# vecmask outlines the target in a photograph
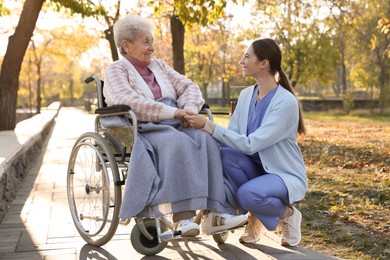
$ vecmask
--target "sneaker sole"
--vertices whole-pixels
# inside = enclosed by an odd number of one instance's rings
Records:
[[[181,234],[182,237],[195,237],[199,235],[200,234],[200,230],[194,229],[190,229],[192,230],[188,230],[187,232]]]
[[[245,225],[246,223],[247,225],[247,220],[246,220],[241,223],[231,228],[227,229],[225,229],[214,231],[207,233],[203,232],[203,234],[208,235],[213,235],[226,232],[232,230],[239,228]]]
[[[258,239],[245,240],[244,238],[239,238],[239,242],[242,243],[246,243],[251,244],[255,243],[260,240],[260,238]]]
[[[293,247],[298,245],[299,243],[294,244],[290,244],[287,242],[281,242],[281,245],[284,246],[288,246]]]

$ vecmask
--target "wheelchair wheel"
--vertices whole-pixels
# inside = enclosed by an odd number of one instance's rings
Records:
[[[214,234],[213,236],[213,240],[218,244],[224,244],[226,241],[229,235],[229,232],[227,231],[225,232],[223,232],[218,234]]]
[[[119,211],[121,204],[121,186],[115,185],[115,182],[119,181],[119,175],[116,161],[106,140],[96,133],[85,133],[79,137],[74,146],[71,153],[67,174],[67,196],[70,209],[74,224],[80,235],[87,243],[96,246],[100,246],[105,244],[112,238],[116,231],[119,221]]]
[[[137,225],[134,226],[131,233],[131,242],[134,249],[139,253],[148,256],[152,256],[157,254],[161,252],[166,246],[168,242],[163,242],[159,243],[155,219],[145,219],[144,222],[146,228],[149,233],[153,236],[153,240],[149,240],[148,238],[144,236]],[[168,230],[164,223],[160,222],[161,224],[161,232]]]

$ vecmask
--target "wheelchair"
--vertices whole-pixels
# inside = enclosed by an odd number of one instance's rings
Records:
[[[109,106],[104,102],[103,91],[104,82],[95,74],[88,77],[83,81],[87,84],[95,81],[97,94],[98,107],[95,111],[95,132],[86,132],[77,139],[71,151],[67,172],[67,195],[69,207],[74,224],[81,237],[89,244],[96,246],[101,246],[109,242],[116,232],[118,225],[128,225],[132,219],[119,219],[119,212],[122,200],[122,194],[126,180],[132,146],[137,138],[137,121],[136,114],[126,105]],[[166,216],[157,218],[145,218],[135,217],[135,224],[131,232],[130,239],[134,249],[142,255],[156,255],[166,247],[168,242],[180,239],[188,239],[180,236],[181,231],[175,231],[173,223]],[[127,116],[131,123],[132,127],[120,127],[106,128],[102,126],[100,119],[111,116]],[[229,230],[212,235],[215,242],[222,245],[228,239]],[[213,117],[209,108],[206,104],[200,111],[213,121]],[[195,219],[196,224],[200,224],[201,218],[200,210]]]

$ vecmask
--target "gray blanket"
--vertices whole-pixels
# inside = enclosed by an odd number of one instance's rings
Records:
[[[120,214],[120,218],[145,217],[157,217],[182,211],[205,209],[225,213],[235,214],[236,210],[228,202],[226,198],[224,180],[218,142],[207,133],[201,130],[181,127],[178,120],[165,120],[158,123],[143,123],[138,126],[138,137],[133,146],[130,159],[128,173]],[[101,118],[102,125],[106,127],[121,126],[130,126],[129,121],[123,117]],[[176,107],[176,101],[170,98],[163,98],[157,101]]]
[[[207,133],[197,129],[185,128],[180,126],[176,128],[169,125],[148,123],[139,125],[139,134],[132,151],[120,215],[120,218],[143,217],[156,217],[167,214],[189,210],[198,210],[205,209],[233,214],[236,212],[226,201],[223,176],[218,143]]]

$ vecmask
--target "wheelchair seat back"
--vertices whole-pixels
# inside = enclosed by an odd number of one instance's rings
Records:
[[[88,84],[93,81],[95,81],[98,104],[98,108],[94,112],[98,115],[96,123],[96,131],[107,140],[114,154],[118,161],[128,161],[133,143],[134,143],[134,126],[103,127],[101,123],[101,119],[106,117],[110,117],[117,116],[123,117],[129,112],[130,108],[129,106],[123,105],[108,106],[103,95],[104,81],[100,79],[97,75],[93,74],[83,81]]]

